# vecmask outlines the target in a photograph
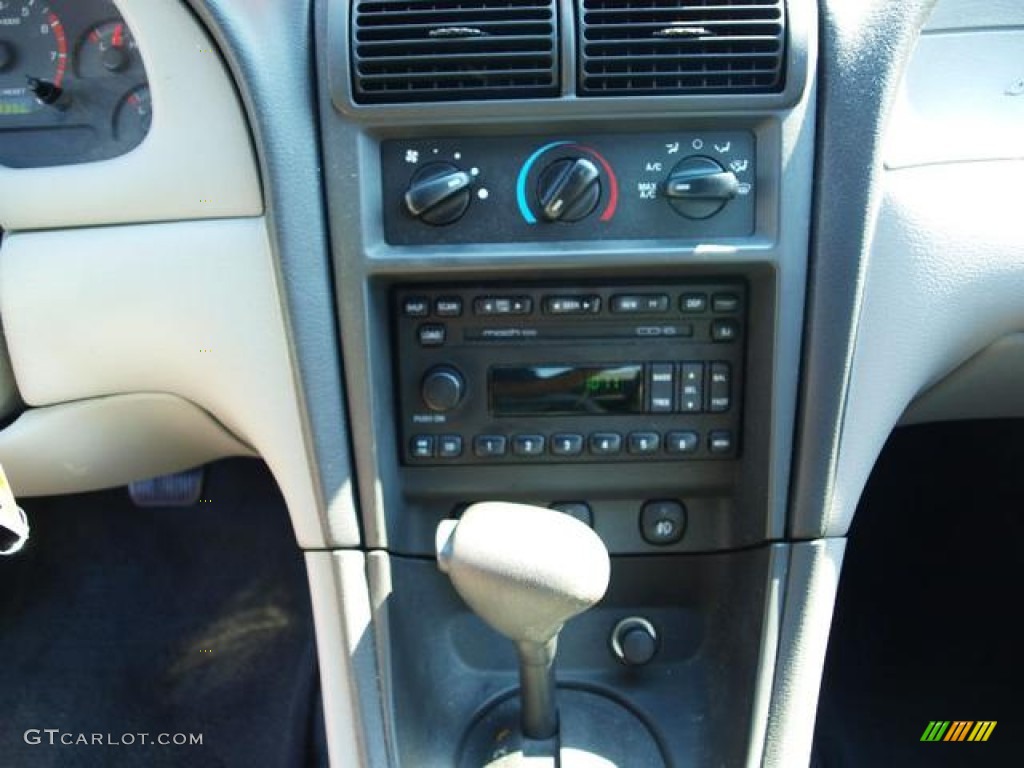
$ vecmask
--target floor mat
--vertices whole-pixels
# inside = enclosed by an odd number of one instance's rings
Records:
[[[822,687],[816,731],[815,761],[822,768],[858,766],[969,766],[973,768],[1020,765],[1024,739],[1023,661],[1024,637],[1019,616],[1024,565],[1024,422],[978,422],[914,427],[895,432],[874,471],[857,513],[846,554]],[[996,721],[987,743],[921,742],[930,721]]]
[[[216,464],[208,471],[202,502],[191,508],[136,509],[122,490],[22,502],[32,521],[32,537],[22,555],[0,562],[0,766],[299,766],[325,764],[314,639],[305,569],[279,491],[263,465],[253,460],[233,460]]]

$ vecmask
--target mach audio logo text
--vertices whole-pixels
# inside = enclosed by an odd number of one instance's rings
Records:
[[[945,741],[950,742],[982,742],[988,740],[998,721],[930,721],[920,739],[923,742]]]

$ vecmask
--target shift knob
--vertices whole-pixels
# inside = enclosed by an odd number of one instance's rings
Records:
[[[488,501],[468,507],[459,521],[443,520],[437,528],[436,545],[439,568],[449,576],[457,592],[482,620],[516,644],[520,667],[523,731],[529,739],[548,739],[558,731],[553,666],[558,634],[565,622],[599,602],[607,589],[610,572],[609,555],[600,538],[588,527],[569,515],[553,510],[528,505]]]
[[[448,574],[456,590],[479,617],[496,630],[512,640],[542,644],[556,636],[565,622],[592,606],[602,598],[608,586],[610,567],[608,553],[601,539],[587,526],[569,515],[553,510],[529,505],[499,502],[484,502],[468,506],[459,521],[443,520],[437,530],[437,555],[440,569]]]

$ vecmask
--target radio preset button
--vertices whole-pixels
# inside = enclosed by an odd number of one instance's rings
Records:
[[[544,312],[548,314],[557,315],[591,314],[600,313],[601,297],[594,295],[585,296],[546,296],[543,301]]]
[[[564,433],[552,435],[550,449],[552,454],[558,456],[575,456],[582,453],[584,440],[582,435],[578,434],[567,434]]]
[[[703,394],[704,364],[699,362],[687,362],[680,365],[680,402],[679,411],[689,413],[697,413],[703,411]]]
[[[504,456],[506,452],[507,441],[506,437],[498,435],[479,435],[474,438],[474,452],[478,457],[487,458]]]
[[[419,327],[417,332],[419,344],[425,347],[432,347],[441,346],[445,343],[446,337],[446,326],[439,324],[424,324]]]
[[[408,317],[425,317],[429,315],[430,311],[430,301],[425,297],[417,296],[415,297],[408,297],[404,299],[402,306],[402,313]]]
[[[667,413],[673,411],[675,382],[674,371],[674,365],[670,363],[656,363],[649,366],[649,399],[648,408],[651,413]]]
[[[670,432],[666,435],[666,452],[678,455],[695,453],[699,447],[699,437],[697,433],[692,431],[676,431]]]
[[[690,314],[696,314],[706,312],[708,304],[707,295],[702,293],[687,293],[680,296],[680,309],[683,313]]]
[[[723,313],[728,314],[737,312],[739,308],[739,297],[735,294],[717,293],[712,296],[712,308],[715,313]]]
[[[512,451],[514,455],[530,457],[542,455],[544,450],[545,440],[543,435],[515,435],[512,439]]]
[[[709,410],[714,413],[727,412],[731,406],[731,368],[727,362],[712,362],[710,366],[709,383]]]
[[[442,435],[437,439],[438,445],[438,456],[442,458],[456,458],[462,455],[463,445],[462,437],[458,435]]]
[[[733,342],[738,338],[739,332],[739,326],[735,320],[714,320],[711,325],[711,337],[714,342]]]
[[[420,459],[427,458],[432,458],[435,454],[435,437],[430,435],[417,435],[412,438],[410,442],[410,452],[412,457]]]
[[[588,442],[589,452],[595,455],[612,455],[620,453],[622,448],[622,436],[617,433],[595,433],[589,436]]]
[[[461,316],[463,309],[463,303],[461,298],[457,297],[441,297],[436,300],[435,305],[435,312],[440,317],[456,317]]]
[[[662,294],[636,294],[634,295],[617,295],[612,297],[610,305],[610,312],[624,314],[650,314],[667,312],[669,305],[669,296]]]
[[[649,455],[658,453],[660,445],[660,435],[655,432],[634,432],[629,434],[628,439],[628,453],[636,455]]]
[[[522,315],[532,313],[532,299],[527,296],[493,296],[477,298],[474,302],[474,313],[478,315],[490,316],[497,315]]]
[[[733,447],[733,443],[732,432],[725,430],[718,430],[710,433],[708,437],[708,443],[709,451],[714,454],[725,454],[730,453]]]

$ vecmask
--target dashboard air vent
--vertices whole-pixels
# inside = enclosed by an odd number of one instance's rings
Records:
[[[351,48],[355,100],[362,103],[400,103],[478,99],[501,99],[558,96],[559,85],[557,13],[554,0],[372,0],[358,0],[352,5]]]
[[[785,31],[785,0],[577,0],[580,45],[579,84],[581,94],[594,96],[753,93],[776,92],[782,89]]]

